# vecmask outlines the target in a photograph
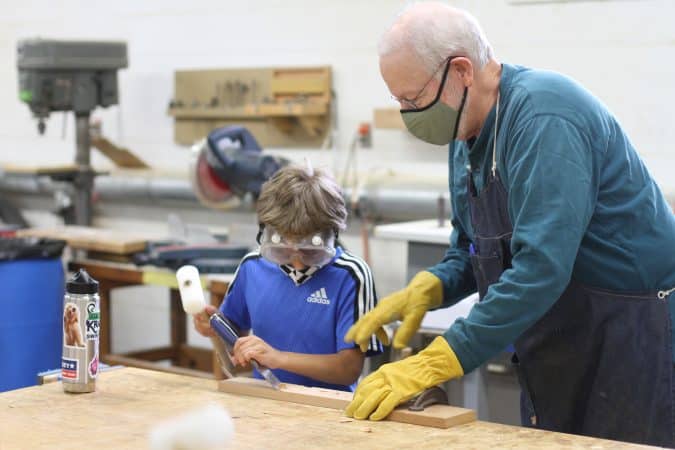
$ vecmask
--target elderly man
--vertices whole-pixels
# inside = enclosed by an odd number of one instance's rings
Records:
[[[439,3],[422,3],[405,10],[382,38],[379,48],[381,74],[400,104],[402,117],[409,131],[423,141],[440,145],[450,144],[449,183],[453,208],[451,244],[442,262],[416,275],[405,289],[386,298],[348,331],[347,339],[364,344],[384,323],[403,318],[393,344],[401,348],[415,332],[427,310],[451,305],[477,289],[481,299],[465,319],[460,319],[417,355],[382,367],[362,381],[345,413],[359,419],[382,420],[399,404],[427,388],[472,371],[513,342],[516,350],[514,357],[522,389],[521,414],[524,425],[550,430],[666,446],[673,446],[673,353],[671,321],[675,314],[675,217],[614,115],[597,99],[576,82],[556,73],[499,63],[477,21],[467,13]]]

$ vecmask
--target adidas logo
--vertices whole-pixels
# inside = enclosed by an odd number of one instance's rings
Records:
[[[306,300],[309,303],[316,303],[329,305],[330,304],[330,300],[328,298],[326,293],[325,288],[321,288],[310,295]]]

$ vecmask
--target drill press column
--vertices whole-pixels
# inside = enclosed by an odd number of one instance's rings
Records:
[[[91,147],[90,142],[89,124],[90,114],[76,114],[76,157],[75,159],[78,169],[74,179],[75,193],[74,206],[75,204],[75,220],[77,225],[91,225],[92,219],[92,202],[93,180],[94,174],[90,162]]]

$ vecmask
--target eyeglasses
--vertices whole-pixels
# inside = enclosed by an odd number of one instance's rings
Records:
[[[444,79],[449,69],[450,61],[456,56],[449,56],[442,61],[440,65],[436,68],[433,74],[419,91],[416,96],[411,99],[401,98],[391,95],[391,98],[395,101],[401,104],[402,108],[400,109],[420,109],[421,107],[416,103],[420,98],[423,94],[426,89],[431,82],[436,76],[439,71],[442,67],[447,66],[444,75]]]

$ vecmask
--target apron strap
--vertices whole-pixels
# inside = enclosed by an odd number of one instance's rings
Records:
[[[491,171],[492,169],[492,176],[495,177],[496,175],[496,152],[497,144],[496,146],[497,136],[497,129],[499,121],[499,110],[500,94],[499,89],[497,95],[496,108],[496,112],[494,130],[493,149],[492,166]]]

